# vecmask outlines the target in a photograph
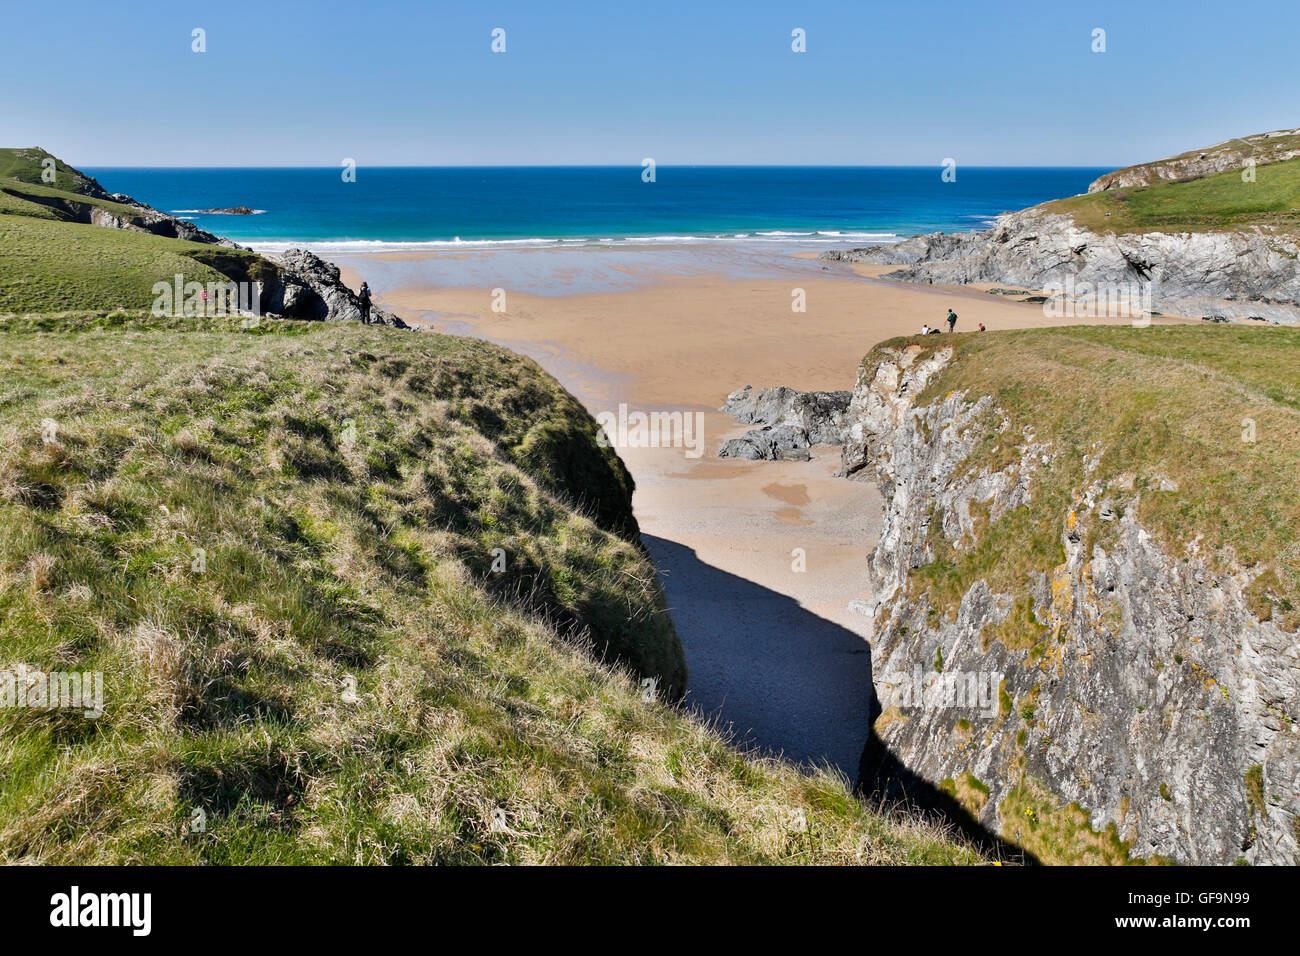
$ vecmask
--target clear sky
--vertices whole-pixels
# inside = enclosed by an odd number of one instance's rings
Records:
[[[0,30],[0,145],[45,147],[75,165],[337,165],[347,156],[363,165],[636,164],[651,156],[660,164],[939,164],[948,156],[965,165],[1126,165],[1257,131],[1300,126],[1300,4],[1293,0],[1106,0],[815,2],[624,0],[592,3],[280,0],[203,2],[136,0],[121,4],[64,0],[7,5]],[[206,53],[191,52],[193,28],[206,30]],[[492,29],[505,29],[506,53],[492,53]],[[790,50],[795,27],[806,31],[806,53]],[[1105,29],[1106,53],[1092,53],[1094,28]]]

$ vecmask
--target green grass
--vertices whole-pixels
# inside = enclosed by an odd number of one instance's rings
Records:
[[[279,271],[273,263],[253,253],[128,230],[91,225],[86,220],[93,206],[126,220],[138,220],[139,214],[131,207],[86,195],[83,190],[96,191],[91,179],[58,161],[55,184],[42,182],[40,161],[49,154],[34,150],[0,149],[0,313],[34,313],[148,308],[154,303],[153,285],[160,281],[172,284],[179,273],[185,282],[257,281],[270,279]]]
[[[1244,182],[1239,168],[1184,182],[1165,182],[1149,186],[1113,189],[1043,203],[1045,211],[1071,215],[1080,226],[1099,233],[1235,231],[1256,226],[1291,235],[1300,233],[1300,158],[1256,167],[1254,182]]]
[[[21,215],[64,220],[84,218],[85,211],[95,206],[126,220],[137,220],[140,214],[135,208],[106,198],[102,189],[94,180],[41,149],[0,148],[0,213]],[[53,182],[46,174],[52,170]]]
[[[246,330],[235,320],[165,319],[122,313],[0,319],[0,670],[102,671],[107,711],[96,721],[64,710],[0,709],[0,861],[43,863],[978,863],[981,858],[931,825],[871,811],[836,776],[744,756],[712,730],[663,700],[685,681],[681,651],[630,511],[631,479],[579,404],[530,361],[474,340],[357,326],[267,321]],[[644,700],[640,680],[656,676],[660,698]]]
[[[126,220],[138,220],[141,213],[134,207],[113,201],[93,198],[55,187],[38,184],[31,184],[0,180],[0,190],[6,203],[16,201],[40,207],[57,215],[61,211],[72,215],[75,207],[93,207],[102,209]]]
[[[1089,815],[1076,801],[1062,806],[1037,780],[1027,776],[1000,803],[997,810],[1004,837],[1031,852],[1038,861],[1050,865],[1161,865],[1168,862],[1158,856],[1148,860],[1130,856],[1131,843],[1120,838],[1116,825],[1112,822],[1099,832],[1091,826]]]
[[[185,282],[225,282],[228,276],[200,261],[215,247],[129,231],[0,213],[0,313],[40,313],[78,310],[147,309],[154,303],[153,285],[160,281],[172,284],[176,274],[182,275]],[[243,254],[251,265],[261,260],[251,254]]]
[[[92,179],[46,151],[37,147],[24,148],[0,148],[0,184],[11,180],[21,183],[43,185],[84,196],[97,192],[96,185]],[[45,174],[48,167],[46,160],[53,160],[54,183],[49,183]]]

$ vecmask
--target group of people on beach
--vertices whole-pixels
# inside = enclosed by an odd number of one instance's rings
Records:
[[[948,311],[946,319],[949,334],[954,332],[958,317],[956,313],[950,308]],[[941,334],[941,329],[937,327],[931,327],[926,323],[923,325],[919,334],[925,335],[930,334]],[[978,324],[978,331],[982,332],[986,329],[982,322]]]

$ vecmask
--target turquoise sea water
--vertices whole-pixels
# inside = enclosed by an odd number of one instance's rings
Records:
[[[1105,169],[958,167],[955,182],[944,182],[937,167],[658,167],[654,182],[645,182],[638,167],[358,168],[354,182],[344,182],[341,169],[88,168],[111,192],[124,192],[159,209],[189,218],[208,231],[266,250],[305,244],[333,253],[448,247],[481,248],[520,246],[726,242],[793,244],[810,248],[887,242],[922,232],[982,229],[996,214],[1082,191]],[[194,210],[237,206],[258,209],[253,216],[209,215]]]

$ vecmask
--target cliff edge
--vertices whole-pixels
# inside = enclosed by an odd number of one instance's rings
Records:
[[[990,830],[1046,862],[1123,862],[1152,858],[1199,864],[1296,862],[1300,838],[1300,508],[1291,490],[1300,449],[1300,332],[1276,327],[1083,327],[889,341],[864,359],[849,407],[844,473],[880,481],[887,500],[883,533],[868,562],[874,606],[873,671],[880,711],[862,763],[864,789],[899,796],[907,789],[896,767],[945,793]]]

